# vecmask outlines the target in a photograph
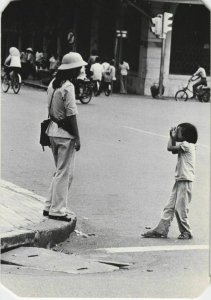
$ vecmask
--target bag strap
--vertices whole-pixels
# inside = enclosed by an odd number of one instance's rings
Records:
[[[53,98],[54,97],[55,89],[54,90],[52,94],[49,108],[48,115],[48,119],[50,116],[50,111]]]

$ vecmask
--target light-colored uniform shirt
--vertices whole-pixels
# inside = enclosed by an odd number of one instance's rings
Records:
[[[119,65],[120,70],[120,74],[124,76],[126,76],[128,73],[129,68],[129,64],[127,62],[123,62],[123,63]]]
[[[50,111],[50,115],[59,120],[64,119],[65,117],[74,115],[78,114],[78,113],[75,96],[75,90],[74,86],[70,81],[66,81],[62,86],[62,87],[55,90],[55,93],[52,85],[52,81],[49,85],[47,93],[48,93],[48,110],[50,105],[50,104],[53,93],[54,91],[54,95],[53,97]],[[60,127],[58,127],[57,123],[51,121],[49,126],[46,131],[47,135],[53,137],[71,138],[73,140],[74,136],[70,135],[67,131]]]
[[[178,155],[178,159],[175,172],[175,177],[176,181],[186,180],[190,181],[194,181],[195,175],[195,157],[196,145],[192,143],[187,143],[189,142],[185,141],[180,144],[181,151],[179,151]]]
[[[204,68],[201,67],[199,68],[198,69],[194,74],[193,76],[200,76],[202,78],[206,78],[206,72]]]
[[[102,78],[103,68],[101,64],[99,63],[95,63],[91,66],[90,71],[94,72],[93,73],[92,78],[94,80],[100,80],[101,82]]]

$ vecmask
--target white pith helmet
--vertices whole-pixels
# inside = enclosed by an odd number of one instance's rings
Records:
[[[60,65],[58,69],[60,70],[64,70],[76,68],[81,67],[87,65],[87,63],[85,62],[80,54],[75,52],[69,52],[69,53],[63,56],[61,65]]]

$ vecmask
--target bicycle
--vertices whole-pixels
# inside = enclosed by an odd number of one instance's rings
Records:
[[[199,78],[197,78],[194,80],[189,80],[187,85],[182,89],[176,92],[175,96],[175,100],[178,101],[187,101],[189,98],[190,100],[189,94],[190,92],[193,96],[193,92],[189,87],[191,81],[195,81],[195,80]],[[199,101],[202,102],[209,102],[210,100],[210,88],[205,85],[200,85],[196,90],[196,95]]]
[[[19,91],[21,86],[21,77],[19,73],[17,73],[13,70],[10,74],[10,80],[8,77],[6,73],[6,71],[3,75],[2,73],[1,80],[2,91],[5,93],[9,90],[10,87],[12,87],[14,93],[17,94],[18,94]]]
[[[93,93],[94,83],[88,80],[83,81],[85,82],[79,84],[78,90],[76,94],[76,99],[80,101],[83,104],[88,104],[91,100],[93,96]]]

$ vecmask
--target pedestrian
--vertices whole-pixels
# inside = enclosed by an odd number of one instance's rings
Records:
[[[41,50],[37,50],[35,54],[35,63],[37,71],[40,69],[43,56],[43,52]]]
[[[196,144],[198,137],[197,130],[195,126],[189,123],[180,123],[177,127],[170,130],[170,137],[167,148],[173,154],[178,154],[177,163],[175,173],[175,182],[170,198],[168,202],[165,206],[159,224],[155,228],[144,233],[142,236],[146,238],[166,238],[168,234],[171,222],[175,214],[177,221],[180,233],[177,239],[185,240],[190,239],[193,237],[191,229],[189,224],[188,217],[188,206],[191,200],[192,196],[192,187],[195,175],[195,156]]]
[[[127,79],[129,68],[129,64],[125,61],[123,59],[119,65],[120,73],[120,93],[125,94],[127,94]]]
[[[49,59],[49,68],[51,75],[53,75],[57,69],[58,67],[58,63],[57,56],[56,54],[52,54],[50,58]]]
[[[27,58],[26,60],[27,56],[26,51],[22,51],[20,55],[21,63],[21,73],[22,79],[26,79],[27,77]]]
[[[110,63],[111,73],[112,78],[111,87],[112,93],[113,91],[116,80],[116,74],[115,61],[113,58]]]
[[[67,222],[71,221],[71,217],[68,214],[68,208],[70,203],[69,192],[73,178],[75,151],[80,151],[80,138],[78,129],[76,116],[78,113],[76,104],[74,82],[80,72],[81,67],[87,65],[79,53],[74,52],[70,52],[64,56],[62,62],[55,77],[48,86],[48,103],[49,113],[51,120],[50,124],[46,132],[50,139],[51,148],[55,162],[56,170],[51,183],[43,212],[43,216],[49,216],[49,218]]]
[[[26,49],[26,66],[27,78],[30,74],[34,80],[35,76],[36,77],[35,59],[34,52],[33,54],[33,49],[30,47]]]
[[[193,97],[192,95],[191,99],[195,99],[196,95],[196,91],[198,86],[200,85],[204,85],[207,86],[206,73],[205,69],[199,64],[198,63],[198,68],[196,72],[191,76],[190,81],[194,79],[192,78],[197,76],[197,77],[194,81],[198,79],[199,79],[193,86]]]
[[[102,79],[103,69],[103,68],[100,62],[100,58],[98,57],[96,57],[94,65],[93,63],[90,69],[91,75],[92,73],[91,77],[94,82],[96,82],[97,92],[96,90],[96,95],[99,95],[100,93],[100,88]]]
[[[5,71],[6,74],[8,79],[10,79],[10,72],[14,71],[15,73],[20,74],[21,68],[21,63],[20,54],[19,50],[15,47],[10,47],[9,52],[9,54],[6,59],[4,63],[4,67]]]

